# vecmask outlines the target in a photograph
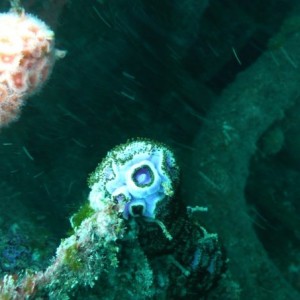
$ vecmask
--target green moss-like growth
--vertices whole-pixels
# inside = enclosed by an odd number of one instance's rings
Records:
[[[78,255],[78,247],[77,243],[76,243],[72,245],[65,250],[64,263],[68,266],[71,271],[78,272],[83,266],[83,264]]]
[[[95,211],[90,207],[89,203],[87,203],[80,207],[79,211],[74,214],[70,219],[71,223],[73,229],[78,228],[85,219],[88,218],[93,215]]]

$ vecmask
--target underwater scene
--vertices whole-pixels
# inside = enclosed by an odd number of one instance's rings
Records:
[[[294,0],[73,0],[2,0],[0,4],[0,300],[46,299],[111,300],[300,300],[300,1]]]

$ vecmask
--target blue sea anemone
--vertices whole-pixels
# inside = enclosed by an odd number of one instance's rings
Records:
[[[96,210],[101,210],[104,201],[113,201],[117,204],[125,219],[132,217],[142,216],[153,219],[155,218],[157,205],[164,200],[169,199],[174,195],[174,191],[178,176],[179,171],[173,154],[165,145],[148,140],[133,140],[114,148],[99,165],[90,178],[90,186],[92,190],[89,197],[91,207]]]

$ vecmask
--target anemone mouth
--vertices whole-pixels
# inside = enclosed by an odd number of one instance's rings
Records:
[[[142,165],[134,170],[132,174],[132,181],[139,187],[144,187],[152,185],[154,181],[154,174],[150,166],[146,165]]]
[[[135,203],[132,203],[129,207],[129,212],[132,217],[139,217],[143,216],[146,210],[146,207],[144,203],[139,201]]]
[[[118,188],[111,194],[111,196],[112,200],[117,204],[122,204],[127,202],[130,201],[130,195],[126,187],[127,186],[122,186]]]
[[[132,206],[131,209],[131,214],[134,216],[142,216],[144,214],[144,210],[145,210],[144,206],[140,205],[135,205],[137,206]]]
[[[117,194],[119,195],[114,195],[113,197],[113,201],[117,203],[124,202],[126,201],[126,196],[123,194]]]

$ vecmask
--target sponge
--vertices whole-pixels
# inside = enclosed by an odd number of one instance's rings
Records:
[[[11,11],[7,13],[0,13],[0,128],[17,119],[21,108],[27,98],[41,89],[48,77],[52,69],[57,54],[63,52],[57,52],[54,47],[54,32],[42,21],[36,17],[27,13],[23,10],[19,11]]]

